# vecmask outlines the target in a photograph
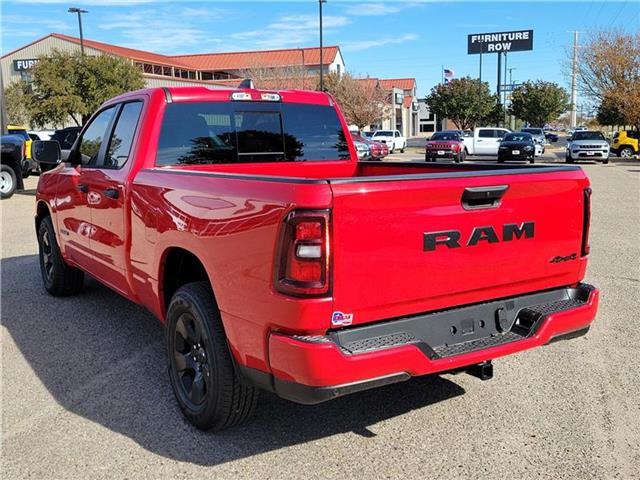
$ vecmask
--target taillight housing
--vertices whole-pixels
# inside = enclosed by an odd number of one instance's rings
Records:
[[[583,230],[582,234],[581,255],[583,257],[588,255],[590,250],[589,242],[589,238],[591,206],[591,202],[592,188],[585,188],[583,192]]]
[[[274,275],[274,286],[280,292],[288,295],[299,296],[323,296],[329,294],[330,290],[330,210],[296,210],[287,215],[282,226]]]

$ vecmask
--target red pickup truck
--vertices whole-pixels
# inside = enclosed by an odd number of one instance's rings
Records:
[[[464,370],[486,379],[492,375],[491,359],[585,333],[597,312],[598,290],[582,282],[587,264],[590,199],[589,181],[579,167],[571,165],[536,166],[359,162],[344,119],[331,96],[320,92],[184,87],[136,91],[106,102],[84,127],[67,160],[39,177],[35,223],[39,243],[42,277],[46,290],[57,297],[80,292],[85,271],[133,302],[143,305],[165,323],[169,377],[181,410],[196,427],[219,429],[239,423],[254,410],[259,389],[271,391],[284,398],[308,404],[426,374]],[[37,142],[34,151],[40,162],[61,162],[56,143]]]

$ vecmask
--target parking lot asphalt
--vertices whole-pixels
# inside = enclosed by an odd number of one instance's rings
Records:
[[[345,397],[317,406],[300,406],[264,393],[254,418],[244,426],[216,434],[199,432],[183,420],[167,380],[162,326],[152,315],[89,278],[84,293],[72,298],[58,299],[48,296],[41,286],[33,221],[35,178],[26,180],[28,190],[2,202],[1,319],[2,479],[86,478],[448,478],[637,478],[640,470],[640,329],[638,325],[640,274],[640,161],[582,165],[593,183],[593,203],[590,263],[586,280],[602,289],[599,316],[587,336],[495,360],[493,380],[485,382],[464,374],[426,377]],[[557,161],[557,154],[549,154],[544,161]]]

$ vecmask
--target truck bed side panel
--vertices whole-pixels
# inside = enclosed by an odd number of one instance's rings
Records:
[[[283,217],[293,208],[327,208],[331,206],[331,193],[327,182],[300,183],[224,178],[204,173],[171,172],[156,169],[140,171],[132,186],[132,239],[131,258],[135,288],[140,294],[140,300],[160,317],[164,319],[164,309],[155,299],[163,297],[162,287],[163,263],[169,249],[176,247],[188,250],[200,259],[208,273],[221,311],[227,335],[234,353],[242,352],[241,363],[266,370],[266,339],[268,330],[289,331],[293,329],[315,331],[322,330],[331,314],[331,299],[296,300],[276,293],[272,287],[273,266],[278,234]]]

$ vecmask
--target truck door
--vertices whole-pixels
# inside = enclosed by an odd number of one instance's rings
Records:
[[[93,259],[90,246],[90,239],[93,234],[88,203],[89,190],[88,185],[88,177],[93,165],[97,162],[103,147],[103,140],[111,124],[116,110],[115,106],[102,111],[92,118],[77,145],[77,154],[82,159],[80,164],[67,167],[59,174],[59,181],[56,199],[58,240],[66,256],[87,271],[93,271]]]
[[[105,138],[103,151],[94,167],[87,171],[84,179],[89,191],[87,196],[91,219],[92,234],[90,247],[94,258],[94,267],[99,278],[113,288],[125,294],[129,291],[126,272],[127,258],[127,247],[126,243],[129,221],[125,215],[126,199],[125,183],[131,166],[129,160],[143,103],[142,101],[132,101],[118,105],[114,118]]]
[[[484,128],[480,128],[477,132],[475,140],[475,154],[480,155],[497,155],[500,137],[498,135],[495,129]]]

